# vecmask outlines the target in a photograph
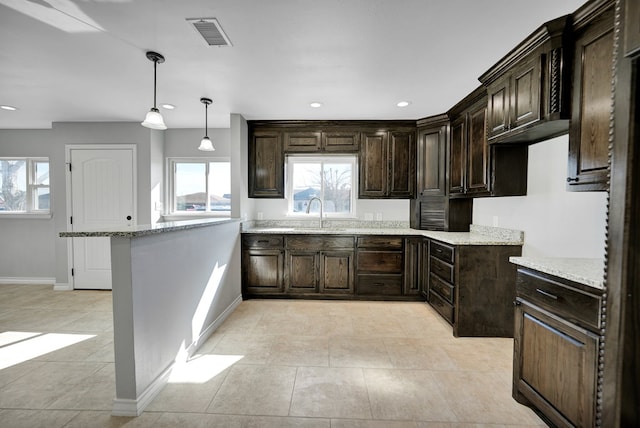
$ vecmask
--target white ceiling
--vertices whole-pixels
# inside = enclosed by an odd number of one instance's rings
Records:
[[[158,65],[158,103],[175,103],[175,111],[161,110],[169,128],[196,128],[204,126],[204,107],[199,100],[203,96],[215,100],[209,110],[209,127],[228,127],[230,113],[239,113],[249,119],[415,119],[444,112],[480,84],[476,78],[544,22],[575,10],[585,1],[581,0],[155,0],[0,0],[0,103],[19,107],[15,112],[0,110],[0,129],[50,128],[52,122],[95,121],[141,121],[153,103],[153,63],[144,56],[148,49],[164,54],[166,62]],[[185,18],[218,18],[233,47],[209,47]],[[324,107],[315,110],[308,106],[311,101],[323,101]],[[399,108],[394,105],[401,100],[411,100],[409,107]]]

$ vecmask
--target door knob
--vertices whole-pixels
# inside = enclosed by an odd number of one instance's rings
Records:
[[[131,220],[132,218],[133,217],[129,215],[125,218],[128,220]]]

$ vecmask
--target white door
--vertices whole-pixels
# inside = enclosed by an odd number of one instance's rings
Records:
[[[73,231],[92,231],[108,228],[127,228],[134,224],[134,156],[133,149],[119,149],[70,149],[71,179],[71,226]],[[110,238],[91,238],[72,238],[74,280],[74,289],[111,289]]]

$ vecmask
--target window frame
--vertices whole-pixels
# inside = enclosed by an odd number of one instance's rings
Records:
[[[8,211],[0,210],[0,217],[23,218],[51,218],[52,196],[51,173],[51,163],[49,157],[35,156],[36,157],[15,156],[2,156],[0,160],[15,161],[25,161],[25,177],[26,181],[25,186],[25,210],[21,211]],[[36,163],[47,163],[49,171],[49,184],[37,184],[36,169]],[[36,204],[35,199],[38,193],[37,190],[45,188],[49,190],[49,209],[39,209],[35,208]]]
[[[357,218],[356,208],[358,179],[358,156],[355,154],[319,154],[315,155],[307,154],[291,154],[286,156],[285,163],[285,197],[287,200],[287,217],[305,218],[314,219],[318,217],[318,212],[312,212],[308,214],[305,212],[293,212],[294,207],[293,164],[298,163],[320,163],[323,165],[326,163],[334,163],[339,159],[346,160],[349,162],[343,162],[350,164],[352,169],[351,182],[350,212],[346,213],[327,212],[323,210],[324,219],[353,219]],[[324,207],[325,206],[324,193],[324,189],[321,189],[320,196]]]
[[[164,217],[168,218],[193,217],[231,217],[231,208],[227,211],[210,211],[210,204],[206,204],[205,211],[176,211],[177,197],[175,193],[176,164],[181,163],[205,164],[205,191],[207,200],[210,200],[209,185],[209,164],[213,162],[228,163],[231,167],[231,159],[228,157],[169,157],[167,160],[167,168],[168,172],[167,177],[167,196],[168,206],[166,207]]]

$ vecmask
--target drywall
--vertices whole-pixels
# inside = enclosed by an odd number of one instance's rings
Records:
[[[568,135],[559,137],[529,146],[528,181],[527,195],[522,197],[478,198],[474,200],[473,224],[517,229],[525,231],[525,243],[522,255],[530,256],[604,258],[607,192],[569,192],[565,190],[567,173]]]
[[[165,374],[175,361],[184,361],[215,329],[241,300],[239,221],[150,235],[135,238],[113,237],[111,247],[113,270],[114,331],[116,374],[116,398],[114,402],[114,415],[137,416],[158,392],[166,379]]]

